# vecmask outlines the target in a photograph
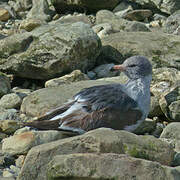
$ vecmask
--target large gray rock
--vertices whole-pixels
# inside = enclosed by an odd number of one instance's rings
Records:
[[[159,101],[160,106],[163,112],[168,119],[172,121],[180,122],[180,99],[179,101],[180,97],[180,81],[178,84],[173,86],[169,91],[162,93],[161,97]]]
[[[177,33],[178,28],[180,25],[180,10],[174,13],[166,19],[165,23],[163,24],[163,28],[164,32],[169,33],[178,34],[178,31]]]
[[[48,165],[47,178],[49,180],[61,179],[61,178],[65,180],[70,178],[72,180],[83,179],[94,180],[92,179],[101,180],[109,179],[124,180],[130,180],[134,179],[143,180],[161,180],[159,179],[168,180],[174,180],[180,178],[180,172],[176,168],[172,168],[165,166],[163,166],[156,162],[153,162],[140,159],[133,158],[126,155],[120,155],[111,153],[109,154],[94,154],[86,153],[84,154],[79,154],[61,155],[55,156],[52,160]]]
[[[35,29],[35,30],[28,33],[18,34],[13,35],[4,39],[0,40],[0,69],[16,75],[17,76],[36,79],[48,79],[57,75],[61,75],[62,73],[69,72],[76,69],[80,69],[85,70],[93,66],[95,62],[97,56],[100,54],[101,44],[100,40],[90,27],[90,26],[81,22],[70,24],[62,24],[57,22],[57,23],[49,25],[45,25]]]
[[[70,0],[52,0],[52,4],[53,4],[57,12],[61,13],[70,10],[87,10],[93,12],[102,9],[108,9],[112,10],[118,4],[119,0],[95,0],[97,1],[91,0],[78,0],[74,1]]]
[[[96,17],[96,24],[109,23],[112,27],[112,31],[116,32],[123,31],[131,32],[142,31],[150,31],[150,29],[146,27],[146,25],[144,23],[138,22],[129,21],[124,19],[117,16],[113,13],[111,11],[105,10],[101,10],[97,12]]]
[[[160,32],[118,32],[120,33],[115,33],[108,36],[100,40],[102,41],[102,45],[107,47],[106,49],[106,53],[113,57],[114,52],[112,51],[112,47],[116,49],[117,49],[124,59],[130,56],[137,55],[143,55],[147,57],[152,63],[153,67],[157,68],[160,67],[174,67],[178,69],[180,69],[180,64],[179,60],[180,52],[176,50],[180,48],[180,36],[170,35],[167,36],[167,34]]]
[[[47,0],[32,0],[33,5],[30,11],[28,12],[27,17],[27,18],[31,18],[40,19],[42,21],[50,21],[52,18],[53,13],[52,12],[49,8],[49,6]]]
[[[0,90],[0,97],[2,97],[4,95],[9,93],[11,89],[10,81],[8,77],[4,74],[0,72],[0,83],[1,81]]]
[[[180,132],[179,134],[180,130],[180,122],[173,122],[175,123],[171,123],[167,125],[167,126],[163,131],[160,137],[160,138],[165,139],[171,143],[174,147],[175,151],[180,153]]]
[[[145,8],[151,8],[153,10],[158,9],[163,12],[170,14],[171,14],[177,10],[180,9],[180,4],[179,0],[160,0],[162,1],[156,0],[149,0],[151,1],[147,0],[128,0],[128,1],[137,3],[138,4]]]
[[[29,151],[19,176],[19,180],[27,180],[34,179],[39,180],[46,179],[46,175],[48,164],[53,158],[54,156],[58,155],[80,153],[110,153],[123,154],[125,153],[131,156],[139,158],[147,159],[159,162],[166,165],[170,165],[173,159],[174,153],[172,149],[168,143],[162,141],[151,136],[138,136],[134,134],[124,131],[116,131],[109,129],[104,128],[100,128],[89,132],[83,135],[64,139],[52,142],[47,144],[41,145],[34,147]],[[79,167],[79,164],[76,166]]]

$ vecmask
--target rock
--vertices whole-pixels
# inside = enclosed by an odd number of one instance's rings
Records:
[[[157,180],[161,179],[166,180],[172,180],[180,177],[180,173],[174,168],[166,167],[168,166],[163,166],[156,162],[153,162],[140,159],[133,158],[126,155],[120,155],[111,153],[109,154],[95,154],[86,153],[82,154],[59,155],[54,157],[52,161],[48,165],[47,178],[48,180],[61,179],[66,179],[70,178],[72,180],[81,179],[94,179],[94,178],[98,180],[103,179],[118,179],[116,180],[124,179],[132,179],[137,178],[135,179]]]
[[[27,19],[34,19],[32,18],[38,19],[42,21],[48,22],[49,21],[53,18],[51,17],[55,14],[49,9],[49,6],[47,0],[42,0],[36,1],[38,0],[32,0],[33,5],[30,11],[29,11],[27,15]]]
[[[169,120],[174,121],[180,121],[180,99],[179,101],[180,97],[180,82],[179,84],[172,86],[170,90],[168,92],[164,92],[161,96],[160,100],[159,101],[160,106],[164,114]]]
[[[11,93],[6,95],[5,94],[2,98],[1,96],[0,102],[0,106],[5,109],[10,109],[17,108],[17,110],[20,106],[22,102],[22,98],[17,94],[15,93]]]
[[[20,155],[15,161],[16,166],[20,168],[22,167],[25,159],[25,156],[24,155]]]
[[[84,24],[89,24],[91,27],[92,24],[88,17],[89,16],[84,15],[86,14],[81,14],[73,15],[75,14],[71,15],[70,14],[60,17],[57,21],[60,23],[64,23],[62,24],[66,23],[70,23],[81,22],[79,21],[86,23]],[[53,23],[55,22],[50,22]]]
[[[149,1],[145,0],[128,0],[128,1],[139,4],[142,8],[146,8],[149,7],[153,10],[155,11],[159,10],[166,13],[171,14],[177,10],[180,9],[180,5],[179,0],[164,0],[160,1],[156,0]]]
[[[168,139],[166,140],[173,144],[176,152],[180,152],[180,133],[179,135],[180,127],[180,123],[178,122],[175,122],[168,124],[161,134],[160,138],[163,138]]]
[[[158,117],[163,115],[163,113],[161,109],[159,104],[159,100],[158,97],[154,96],[151,96],[150,113],[149,111],[148,117],[153,118],[154,117]]]
[[[0,59],[1,63],[0,66],[0,70],[8,71],[8,72],[20,77],[24,77],[34,79],[49,79],[62,74],[78,69],[85,71],[85,70],[90,68],[94,65],[96,58],[100,53],[101,45],[100,39],[98,37],[88,25],[81,22],[70,24],[66,24],[56,23],[53,25],[47,25],[41,26],[37,28],[30,32],[19,34],[15,34],[4,39],[0,40]]]
[[[119,3],[113,10],[114,13],[123,11],[129,9],[131,9],[132,11],[133,7],[132,3],[125,1],[123,1]]]
[[[24,98],[21,107],[21,112],[27,115],[32,116],[40,116],[49,111],[61,105],[66,102],[73,96],[77,93],[84,88],[85,88],[97,85],[109,84],[115,82],[122,82],[122,79],[119,77],[115,78],[107,79],[97,81],[91,80],[76,82],[69,84],[63,84],[60,86],[56,87],[46,88],[35,91],[28,96]]]
[[[151,91],[159,101],[161,94],[170,91],[171,87],[180,79],[180,71],[174,68],[171,68],[163,67],[161,68],[153,69],[153,76],[151,86]]]
[[[13,134],[16,130],[20,128],[20,126],[18,122],[13,120],[1,120],[0,123],[0,131],[6,134]]]
[[[71,1],[66,1],[58,0],[56,1],[52,1],[52,5],[53,4],[55,8],[58,13],[61,13],[69,11],[79,11],[86,10],[90,12],[95,12],[101,9],[108,9],[112,10],[119,2],[118,0],[103,0],[94,2],[93,0],[89,0],[83,1],[85,0]]]
[[[109,34],[115,33],[114,32],[112,26],[108,23],[102,23],[104,24],[100,24],[93,26],[93,29],[96,34],[97,32],[97,34],[101,40],[103,37],[110,35]]]
[[[138,134],[140,135],[149,133],[149,134],[153,132],[155,130],[156,126],[156,122],[154,120],[147,118],[146,117],[145,121],[144,121],[135,129],[133,133]]]
[[[130,32],[135,31],[150,31],[146,26],[145,24],[138,22],[129,21],[119,17],[114,14],[110,11],[106,10],[101,10],[97,12],[96,17],[96,24],[108,23],[109,24],[112,26],[112,30],[113,32],[126,31]]]
[[[34,19],[30,18],[27,18],[29,19],[24,19],[21,23],[19,27],[20,29],[24,29],[29,32],[31,31],[37,27],[41,26],[42,24],[46,24],[39,19],[32,18]]]
[[[11,91],[14,93],[18,94],[22,99],[31,93],[33,91],[30,89],[23,89],[18,87],[14,87]]]
[[[9,11],[3,8],[0,8],[0,21],[8,21],[6,20],[10,19],[11,16],[9,12],[7,12]]]
[[[152,11],[147,9],[142,9],[138,10],[133,10],[126,13],[123,17],[126,19],[134,21],[143,21],[152,16]]]
[[[166,20],[163,26],[163,31],[167,33],[175,33],[180,25],[180,10],[174,13],[166,19]]]
[[[32,131],[26,132],[16,135],[3,139],[2,150],[4,154],[14,155],[18,155],[27,154],[27,153],[33,146],[37,146],[37,145],[46,143],[67,137],[68,137],[67,133],[62,132],[58,131],[51,130],[49,131]],[[12,147],[12,142],[15,145],[13,146]]]
[[[16,4],[13,6],[15,11],[17,12],[24,11],[31,9],[32,5],[32,0],[16,0]]]
[[[19,121],[20,119],[18,112],[16,109],[0,109],[0,120],[14,120]]]
[[[178,58],[179,60],[180,52],[176,50],[180,48],[180,36],[168,35],[164,33],[160,32],[120,32],[118,33],[110,34],[110,35],[102,39],[101,38],[102,44],[102,45],[110,48],[105,49],[108,51],[109,55],[113,54],[112,49],[114,48],[119,51],[123,58],[120,60],[123,60],[130,56],[137,55],[141,54],[141,55],[145,56],[151,61],[154,68],[163,67],[173,67],[177,69],[180,69],[180,64]]]
[[[4,74],[0,72],[0,80],[1,84],[0,89],[0,97],[1,97],[6,94],[10,92],[11,87],[9,78]]]
[[[71,73],[66,75],[59,78],[52,79],[48,81],[46,81],[45,86],[46,87],[54,87],[64,84],[68,84],[74,82],[75,82],[83,80],[87,80],[89,79],[86,74],[83,73],[79,70],[75,70]]]
[[[98,153],[100,156],[100,153],[113,153],[120,154],[125,153],[135,157],[141,158],[145,158],[150,160],[157,161],[163,164],[170,165],[173,159],[174,152],[168,143],[162,141],[151,136],[138,136],[134,134],[124,131],[116,131],[109,129],[104,128],[100,128],[89,132],[82,135],[52,142],[48,144],[45,144],[34,147],[29,151],[22,168],[19,176],[19,180],[32,179],[40,180],[45,179],[47,170],[48,163],[52,160],[54,156],[59,155],[79,153]],[[108,162],[104,164],[109,164]],[[125,167],[126,171],[127,173],[127,169]]]

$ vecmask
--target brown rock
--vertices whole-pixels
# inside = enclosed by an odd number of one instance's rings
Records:
[[[0,8],[0,21],[7,21],[10,17],[10,13],[8,12],[9,11],[3,8]]]

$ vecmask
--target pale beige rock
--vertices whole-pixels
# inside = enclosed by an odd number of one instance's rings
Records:
[[[45,86],[46,87],[54,87],[64,84],[68,84],[72,82],[75,82],[85,80],[89,80],[89,79],[86,74],[83,73],[79,70],[75,70],[71,73],[66,75],[59,78],[52,79],[48,81],[46,81]]]
[[[18,129],[19,129],[20,126],[18,122],[14,120],[1,120],[0,123],[0,131],[7,134],[12,134],[13,133]]]
[[[7,21],[11,16],[9,12],[7,12],[9,11],[3,8],[0,8],[0,21]]]
[[[27,31],[31,31],[37,27],[38,27],[43,24],[45,24],[45,23],[38,19],[32,18],[34,19],[30,18],[28,19],[24,19],[21,23],[19,27],[21,29],[25,29]]]
[[[8,138],[3,139],[2,150],[4,154],[16,155],[20,155],[25,154],[34,146],[36,146],[40,144],[46,143],[67,137],[68,137],[67,135],[62,132],[56,131],[50,130],[52,131],[32,131],[26,132],[12,136]],[[13,143],[13,147],[12,145]]]

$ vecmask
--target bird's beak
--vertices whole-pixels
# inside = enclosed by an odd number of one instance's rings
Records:
[[[115,65],[110,69],[113,71],[117,70],[124,71],[127,69],[122,65]]]

